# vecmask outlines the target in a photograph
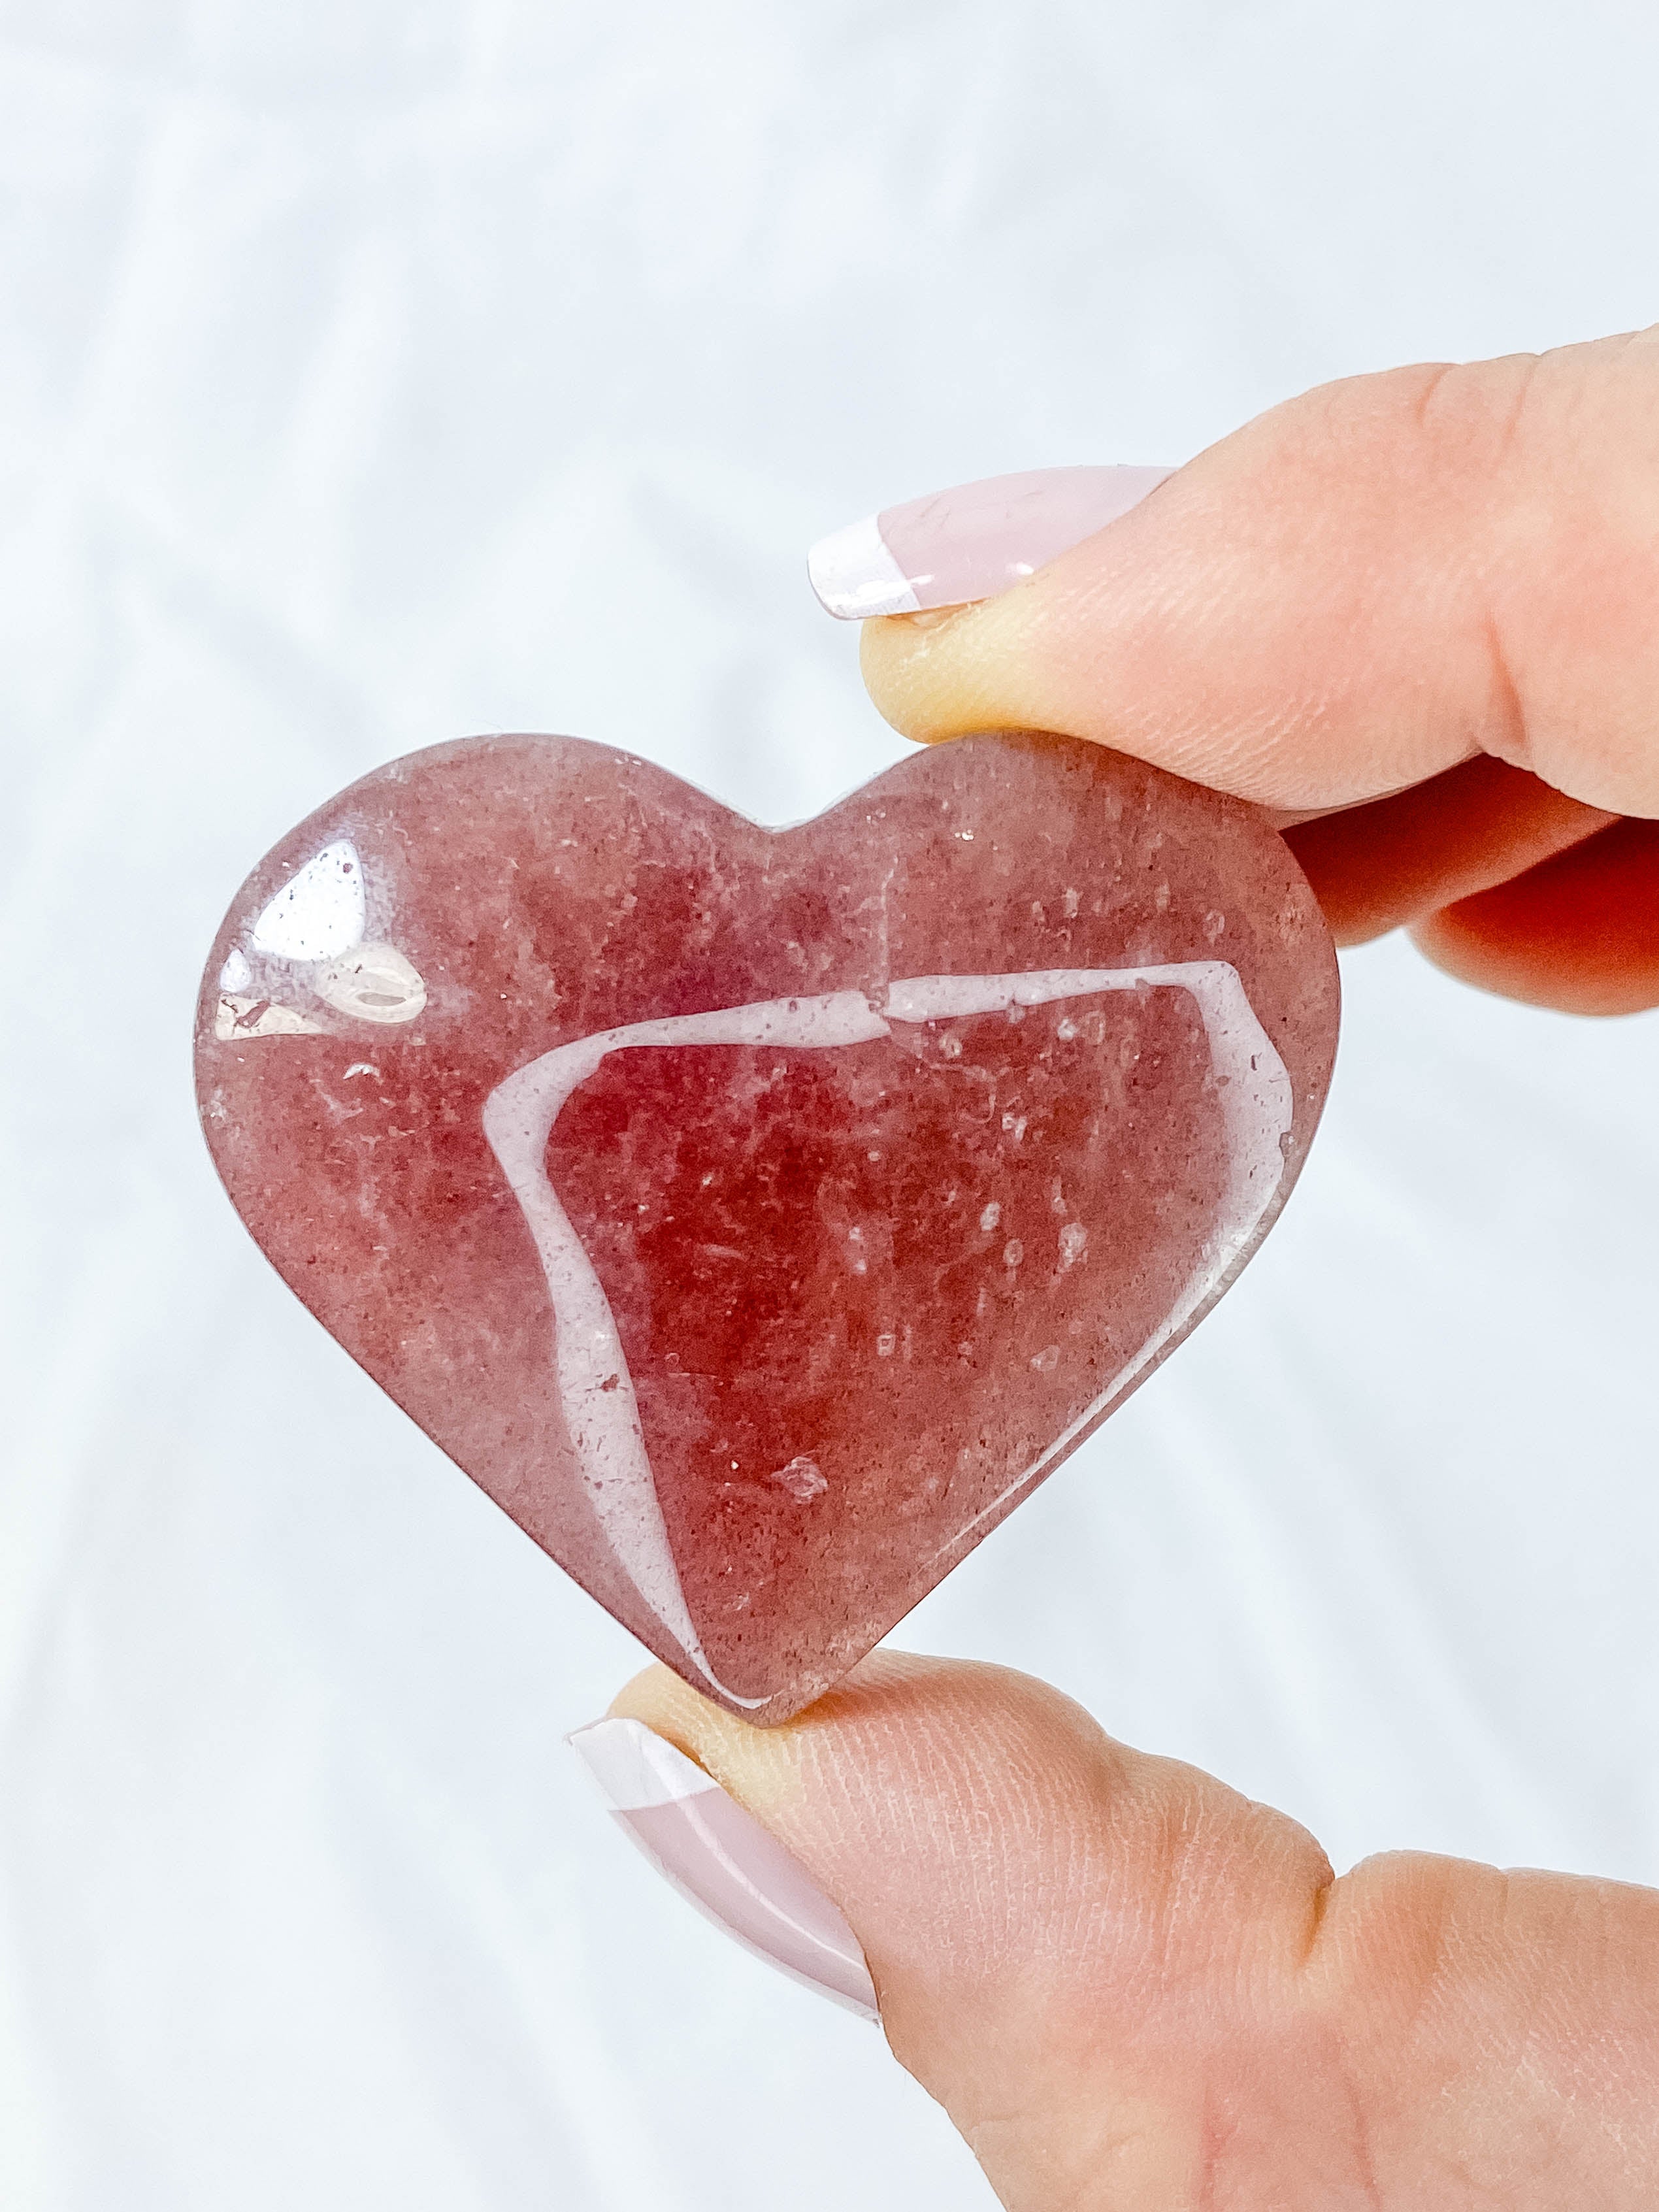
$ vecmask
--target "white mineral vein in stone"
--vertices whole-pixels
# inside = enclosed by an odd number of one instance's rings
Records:
[[[485,1102],[484,1133],[523,1210],[544,1267],[555,1315],[554,1375],[584,1486],[616,1558],[646,1604],[703,1677],[735,1704],[753,1707],[768,1701],[736,1697],[713,1673],[689,1613],[656,1493],[632,1382],[611,1306],[597,1274],[548,1177],[544,1156],[553,1125],[566,1100],[613,1050],[645,1047],[718,1044],[834,1047],[874,1040],[890,1033],[860,992],[787,1000],[637,1023],[574,1041],[535,1060],[505,1079]]]
[[[888,1036],[891,1022],[925,1023],[1125,990],[1176,987],[1193,995],[1206,1031],[1227,1142],[1229,1173],[1212,1228],[1189,1279],[1159,1328],[1095,1401],[938,1554],[966,1548],[975,1531],[1035,1483],[1222,1288],[1267,1212],[1285,1170],[1281,1139],[1291,1130],[1294,1102],[1290,1078],[1230,963],[1209,960],[1125,969],[904,978],[891,983],[879,1012],[860,992],[773,1000],[628,1024],[561,1045],[508,1076],[485,1101],[484,1133],[525,1214],[547,1279],[555,1317],[554,1375],[581,1479],[616,1559],[648,1608],[707,1680],[735,1705],[757,1707],[768,1699],[738,1698],[714,1674],[689,1612],[654,1486],[631,1379],[608,1297],[546,1172],[545,1148],[564,1103],[612,1051],[640,1047],[717,1044],[835,1048]]]

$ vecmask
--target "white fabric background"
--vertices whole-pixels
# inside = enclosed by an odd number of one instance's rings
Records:
[[[636,1650],[353,1370],[254,1253],[216,1188],[191,1117],[187,1034],[198,963],[230,891],[290,822],[377,761],[487,727],[566,729],[641,749],[764,818],[811,812],[900,751],[860,696],[852,636],[817,614],[801,574],[806,543],[873,507],[973,475],[1053,461],[1179,459],[1277,398],[1349,370],[1550,344],[1654,319],[1659,28],[1637,0],[1164,0],[1162,4],[619,0],[8,0],[0,8],[0,681],[6,822],[0,917],[5,1146],[0,1582],[0,2202],[21,2212],[487,2212],[988,2205],[973,2162],[872,2033],[727,1947],[624,1851],[561,1744],[636,1664]],[[903,1643],[1000,1659],[1051,1676],[1130,1741],[1190,1758],[1308,1821],[1339,1863],[1401,1844],[1659,1880],[1654,1382],[1656,1021],[1589,1026],[1483,1001],[1387,944],[1349,960],[1346,1042],[1325,1131],[1287,1218],[1239,1290],[1192,1345],[900,1632]]]

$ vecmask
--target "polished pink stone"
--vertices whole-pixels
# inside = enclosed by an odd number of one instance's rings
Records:
[[[527,1533],[690,1684],[736,1711],[781,1721],[836,1680],[1142,1382],[1231,1284],[1286,1199],[1320,1115],[1337,1036],[1337,970],[1320,910],[1284,842],[1243,806],[1083,743],[987,735],[919,752],[813,821],[765,830],[642,760],[569,738],[478,738],[401,759],[346,790],[281,842],[234,899],[208,965],[196,1031],[199,1102],[212,1154],[234,1204],[276,1268],[357,1361]]]

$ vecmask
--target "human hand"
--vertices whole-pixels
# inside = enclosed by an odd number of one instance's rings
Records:
[[[1288,832],[1342,944],[1404,924],[1437,963],[1482,987],[1572,1012],[1616,1014],[1659,1001],[1659,326],[1537,357],[1403,369],[1329,386],[1273,410],[1197,458],[1107,530],[1061,553],[1028,580],[982,604],[865,625],[865,676],[878,707],[907,735],[930,740],[998,726],[1044,728],[1093,739],[1293,817],[1348,809]],[[949,493],[932,502],[931,531],[948,536]]]
[[[952,2115],[1011,2212],[1328,2212],[1340,2207],[1620,2212],[1659,2200],[1659,1892],[1398,1853],[1337,1878],[1304,1830],[1192,1769],[1117,1746],[1057,1692],[1007,1671],[879,1652],[784,1728],[754,1730],[653,1668],[617,1702],[624,1752],[639,1724],[688,1756],[647,1839],[664,1869],[752,1941],[848,1997],[874,1996],[894,2052]],[[1132,512],[993,600],[866,625],[866,678],[889,719],[923,739],[997,726],[1043,726],[1112,744],[1304,821],[1288,833],[1344,941],[1406,922],[1431,958],[1487,988],[1578,1012],[1620,1012],[1659,1002],[1659,337],[1651,332],[1543,357],[1356,380],[1281,407],[1197,459]],[[615,1781],[618,1729],[579,1738]]]
[[[644,1838],[661,1869],[729,1928],[846,1996],[858,1948],[825,1925],[833,1899],[861,1945],[894,2054],[950,2113],[1010,2212],[1634,2212],[1659,2199],[1659,1892],[1402,1852],[1366,1861],[1338,1880],[1306,1830],[1191,1767],[1117,1745],[1059,1692],[1009,1670],[879,1650],[790,1723],[758,1730],[708,1703],[660,1666],[635,1679],[611,1708],[681,1750],[726,1792],[683,1802]]]

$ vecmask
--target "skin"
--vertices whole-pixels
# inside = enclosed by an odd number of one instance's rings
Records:
[[[616,1705],[678,1744],[787,1844],[842,1907],[866,1950],[895,2054],[952,2116],[1010,2212],[1632,2212],[1659,2203],[1659,1892],[1403,1853],[1364,1862],[1339,1880],[1307,1832],[1195,1770],[1121,1747],[1052,1688],[1004,1670],[879,1652],[794,1723],[761,1732],[714,1708],[659,1667],[634,1681]],[[895,726],[927,742],[986,726],[1048,727],[1112,745],[1275,810],[1345,943],[1404,925],[1431,960],[1478,986],[1578,1014],[1623,1014],[1659,1000],[1659,331],[1533,357],[1407,369],[1325,387],[1273,411],[1201,456],[1133,514],[994,602],[865,627],[866,680]]]

